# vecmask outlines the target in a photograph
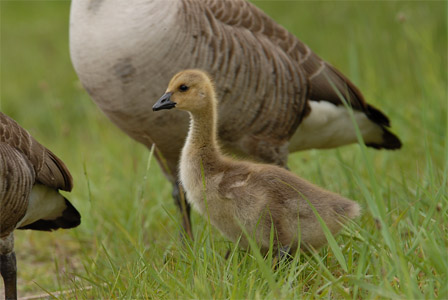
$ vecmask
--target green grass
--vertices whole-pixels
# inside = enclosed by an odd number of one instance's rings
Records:
[[[171,197],[171,188],[147,150],[114,127],[92,102],[80,85],[70,63],[68,48],[68,27],[69,1],[1,1],[1,110],[11,116],[66,162],[74,177],[75,187],[68,197],[82,213],[82,225],[75,230],[48,233],[21,231],[16,233],[16,249],[18,260],[19,296],[72,290],[73,294],[59,296],[55,298],[111,298],[128,299],[140,297],[154,299],[190,298],[275,299],[323,298],[366,299],[417,299],[448,298],[448,209],[447,186],[448,155],[447,104],[447,2],[367,2],[256,1],[258,5],[305,42],[320,55],[346,73],[362,90],[369,102],[382,109],[392,120],[393,129],[402,139],[404,146],[400,151],[377,151],[354,145],[334,150],[301,152],[291,155],[289,163],[293,172],[326,188],[356,200],[363,206],[364,214],[335,238],[340,251],[327,246],[314,255],[299,254],[291,264],[283,263],[276,269],[255,251],[241,252],[197,215],[193,214],[195,242],[183,247],[179,239],[179,218]],[[223,258],[229,248],[231,252],[229,260]]]

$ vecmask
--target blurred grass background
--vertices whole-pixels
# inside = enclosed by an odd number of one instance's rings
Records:
[[[74,297],[83,298],[286,298],[296,297],[371,298],[448,298],[447,266],[448,226],[446,185],[448,160],[447,131],[447,3],[439,1],[252,1],[307,44],[319,55],[341,70],[359,86],[368,101],[390,116],[393,131],[399,135],[404,145],[400,151],[377,151],[354,145],[334,150],[301,152],[291,155],[289,163],[293,172],[328,189],[359,201],[364,207],[364,216],[337,238],[348,264],[348,271],[343,270],[329,248],[322,249],[317,257],[302,257],[296,266],[265,273],[263,263],[251,255],[235,250],[228,262],[221,258],[231,245],[214,230],[209,237],[206,222],[194,214],[193,220],[196,242],[190,247],[183,248],[178,237],[178,215],[171,196],[171,188],[147,150],[114,127],[92,102],[80,85],[71,65],[68,48],[69,1],[0,1],[1,40],[0,47],[0,108],[66,162],[74,177],[75,189],[67,196],[82,214],[82,225],[75,230],[50,233],[23,231],[16,232],[16,247],[20,296],[73,289],[75,294],[57,296],[62,299]],[[368,175],[371,166],[374,176]]]

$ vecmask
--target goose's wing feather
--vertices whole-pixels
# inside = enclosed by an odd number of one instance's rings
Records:
[[[257,36],[263,36],[271,43],[290,55],[294,60],[299,61],[301,57],[307,54],[309,50],[306,45],[301,42],[284,28],[278,24],[261,10],[252,4],[244,0],[229,1],[211,0],[207,0],[203,2],[211,12],[216,20],[228,26],[226,30],[246,30]]]
[[[251,3],[243,0],[232,1],[212,0],[207,0],[207,5],[214,16],[218,21],[228,25],[228,30],[247,30],[258,36],[263,36],[268,39],[258,39],[261,41],[267,40],[287,54],[305,73],[308,81],[308,99],[316,101],[327,101],[337,105],[343,105],[342,95],[347,100],[353,109],[363,111],[371,120],[380,125],[389,126],[389,120],[384,114],[367,103],[358,88],[346,77],[339,71],[328,63],[323,60],[317,55],[305,44]]]
[[[183,1],[183,6],[180,15],[185,18],[184,23],[188,28],[187,32],[197,40],[192,52],[196,61],[192,64],[196,67],[206,68],[212,75],[220,75],[215,77],[218,95],[222,102],[238,99],[243,101],[235,101],[230,105],[221,105],[220,114],[224,116],[221,120],[224,128],[247,128],[253,136],[258,136],[265,140],[270,139],[270,145],[283,144],[293,135],[307,111],[306,101],[307,87],[305,75],[295,60],[291,58],[283,48],[285,39],[294,44],[293,36],[274,22],[260,10],[246,1],[221,1],[208,0],[204,1]],[[232,131],[232,134],[219,133],[226,140],[232,140],[234,135],[238,136],[239,132]],[[245,111],[245,119],[234,113],[236,109]]]
[[[23,153],[31,163],[36,173],[36,181],[54,189],[59,189],[67,191],[71,191],[73,184],[71,175],[64,163],[55,155],[49,150],[43,146],[38,142],[24,129],[12,119],[3,113],[0,113],[0,142],[8,145]]]
[[[0,141],[0,238],[10,233],[25,214],[28,206],[28,201],[31,190],[35,180],[35,173],[31,164],[25,155],[13,147]]]

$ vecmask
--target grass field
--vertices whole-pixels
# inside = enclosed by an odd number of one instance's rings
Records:
[[[300,254],[290,265],[283,263],[274,270],[269,259],[263,260],[256,251],[244,252],[236,249],[197,215],[193,214],[195,241],[183,247],[179,239],[179,218],[171,197],[171,187],[146,149],[123,134],[100,112],[79,84],[70,62],[68,47],[69,1],[7,1],[1,0],[1,90],[0,107],[66,162],[74,177],[75,189],[67,196],[82,214],[82,225],[75,230],[46,233],[27,231],[16,232],[19,297],[50,293],[61,299],[130,299],[137,298],[160,299],[190,298],[273,299],[325,298],[334,299],[448,299],[448,213],[447,178],[448,169],[447,54],[447,3],[442,1],[321,2],[299,1],[255,1],[255,3],[310,46],[313,50],[347,74],[360,88],[369,102],[382,109],[392,119],[393,131],[399,135],[404,145],[400,151],[377,151],[354,145],[334,150],[301,152],[291,155],[289,165],[293,172],[326,188],[356,200],[363,206],[364,214],[335,238],[337,243],[313,255]],[[229,248],[232,252],[228,261],[223,258]]]

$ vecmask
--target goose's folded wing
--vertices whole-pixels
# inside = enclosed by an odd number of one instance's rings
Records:
[[[307,113],[307,87],[305,75],[296,60],[288,54],[289,48],[302,45],[295,37],[276,23],[260,10],[248,2],[236,0],[237,1],[200,0],[202,1],[183,1],[183,9],[180,15],[185,18],[184,23],[188,28],[188,33],[196,38],[196,47],[191,50],[195,53],[196,65],[206,67],[213,75],[220,74],[216,79],[220,86],[228,86],[217,91],[224,103],[227,93],[233,93],[233,98],[248,99],[238,103],[238,108],[248,112],[243,122],[234,117],[233,121],[251,129],[254,136],[274,137],[282,143],[290,138],[296,130],[303,118]]]
[[[18,222],[22,219],[26,212],[28,205],[28,201],[31,190],[35,180],[35,172],[28,159],[21,152],[7,144],[0,141],[0,237],[9,234],[15,227]]]
[[[318,101],[327,101],[337,105],[343,105],[344,98],[353,109],[363,111],[371,120],[380,125],[386,126],[390,126],[389,119],[379,110],[366,103],[362,94],[354,84],[338,70],[323,60],[317,55],[305,44],[259,9],[254,5],[244,0],[225,1],[219,0],[208,0],[203,3],[208,6],[214,17],[218,21],[225,24],[234,29],[247,30],[259,37],[260,43],[270,42],[290,57],[292,61],[296,62],[305,73],[308,81],[308,99]]]
[[[11,118],[0,112],[0,142],[7,144],[21,152],[26,156],[31,163],[36,173],[36,181],[54,189],[59,189],[67,191],[71,191],[73,184],[71,175],[64,163],[59,158],[33,138],[30,134]]]

